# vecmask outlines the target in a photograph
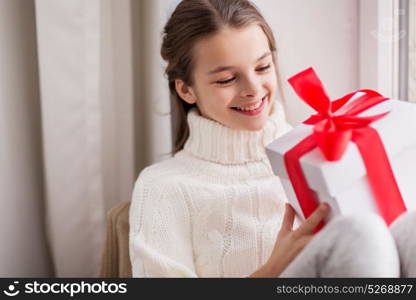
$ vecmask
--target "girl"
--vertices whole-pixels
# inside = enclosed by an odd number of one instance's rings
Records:
[[[278,100],[283,99],[277,69],[276,45],[271,29],[253,4],[244,0],[184,0],[178,5],[165,26],[161,55],[168,62],[166,71],[170,89],[175,102],[175,117],[178,123],[173,157],[145,168],[140,174],[135,185],[130,212],[130,255],[133,277],[361,277],[399,277],[399,256],[393,236],[380,217],[371,215],[364,219],[352,216],[339,218],[327,224],[316,236],[312,234],[317,224],[327,216],[330,207],[323,203],[304,223],[294,226],[295,212],[287,201],[278,177],[274,176],[264,150],[264,146],[290,129],[285,120],[283,107]],[[415,222],[416,215],[407,214],[396,224],[402,244],[409,240],[404,231],[408,222]],[[416,268],[404,257],[404,272]],[[400,256],[412,256],[410,252]]]

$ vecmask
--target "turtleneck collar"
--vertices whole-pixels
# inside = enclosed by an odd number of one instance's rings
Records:
[[[259,161],[267,158],[265,151],[265,146],[289,130],[290,126],[286,122],[283,107],[280,103],[276,101],[274,110],[270,115],[265,125],[262,129],[257,131],[239,130],[228,127],[216,121],[204,117],[200,115],[199,110],[195,107],[188,112],[187,119],[190,130],[190,134],[184,146],[184,151],[202,159],[222,164],[241,164],[254,161]]]

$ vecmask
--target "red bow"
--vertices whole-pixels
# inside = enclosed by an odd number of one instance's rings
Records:
[[[313,125],[313,134],[307,137],[286,153],[284,158],[287,172],[302,210],[306,219],[316,208],[318,204],[314,191],[309,189],[301,168],[299,160],[301,156],[318,146],[328,161],[335,161],[341,158],[349,142],[353,142],[357,145],[365,165],[370,186],[380,213],[388,225],[392,222],[406,209],[382,142],[376,130],[367,125],[385,116],[389,112],[367,117],[357,117],[358,114],[388,99],[373,90],[358,90],[348,94],[341,98],[331,102],[325,91],[321,82],[312,68],[308,68],[288,80],[300,98],[318,112],[302,123]],[[351,98],[360,92],[365,94],[348,103]],[[318,227],[318,231],[322,227],[323,223]]]

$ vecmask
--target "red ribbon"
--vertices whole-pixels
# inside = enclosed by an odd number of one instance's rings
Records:
[[[300,142],[285,154],[284,159],[287,172],[305,218],[309,217],[318,206],[317,196],[314,191],[309,188],[301,167],[299,159],[305,154],[317,147],[319,147],[327,160],[336,161],[341,158],[349,142],[354,142],[357,146],[363,159],[367,174],[368,181],[380,214],[389,226],[406,208],[402,198],[381,139],[376,130],[367,125],[385,116],[388,112],[372,116],[362,117],[356,115],[380,103],[389,99],[374,91],[366,89],[358,90],[332,102],[327,95],[321,82],[312,68],[308,68],[292,77],[288,80],[299,97],[317,112],[302,123],[313,125],[313,133]],[[359,92],[366,93],[353,101],[348,102],[351,98]],[[316,232],[320,230],[325,223],[321,222],[318,226]]]

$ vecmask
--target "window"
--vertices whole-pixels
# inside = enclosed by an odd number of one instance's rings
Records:
[[[416,0],[408,0],[409,3],[408,8],[409,17],[408,20],[409,35],[408,52],[408,99],[412,102],[416,102]]]
[[[360,87],[374,89],[388,97],[416,102],[416,7],[416,0],[360,0],[360,65]]]

